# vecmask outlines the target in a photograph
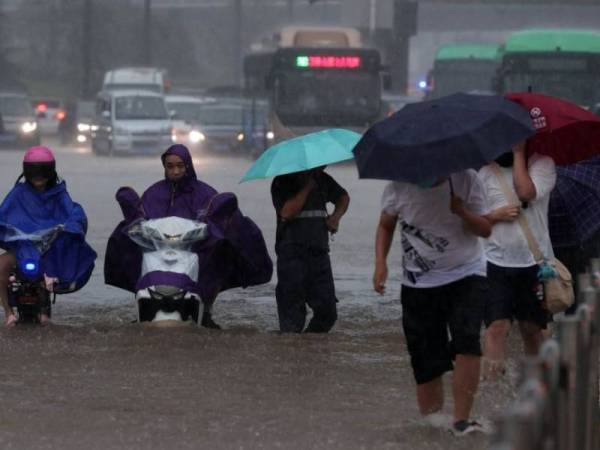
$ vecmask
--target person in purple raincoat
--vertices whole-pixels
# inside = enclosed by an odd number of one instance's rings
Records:
[[[204,307],[200,325],[210,328],[221,328],[212,318],[212,307],[219,292],[235,287],[244,287],[265,283],[271,279],[273,267],[260,229],[238,209],[237,200],[232,193],[219,193],[209,185],[197,179],[190,153],[185,146],[178,144],[170,147],[161,157],[166,178],[149,187],[140,199],[132,188],[120,188],[117,193],[117,200],[121,207],[124,219],[109,238],[105,260],[105,283],[134,292],[146,287],[152,281],[140,279],[142,251],[128,236],[125,232],[132,223],[140,219],[153,219],[174,216],[208,223],[209,237],[194,248],[199,258],[200,272],[199,281],[188,289],[201,297]]]

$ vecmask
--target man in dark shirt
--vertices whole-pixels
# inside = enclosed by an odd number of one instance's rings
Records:
[[[337,232],[340,220],[346,211],[350,200],[347,192],[322,168],[276,177],[271,186],[272,199],[277,215],[276,245],[278,282],[276,290],[276,298],[281,332],[302,332],[306,321],[306,303],[313,311],[313,316],[305,332],[327,332],[334,326],[337,316],[335,290],[329,255],[329,233]],[[329,201],[335,205],[333,214],[328,214],[326,206]]]

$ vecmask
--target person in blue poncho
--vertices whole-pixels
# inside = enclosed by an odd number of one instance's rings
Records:
[[[10,275],[22,256],[37,251],[29,241],[13,239],[15,229],[26,234],[58,227],[61,231],[48,250],[40,258],[40,262],[47,284],[47,288],[59,294],[73,292],[81,288],[88,280],[94,267],[96,252],[84,241],[87,230],[87,218],[81,206],[73,202],[66,189],[66,183],[57,176],[55,159],[51,149],[37,145],[26,152],[23,162],[23,173],[0,206],[0,247],[7,252],[0,254],[0,300],[4,309],[6,326],[15,326],[17,319],[9,302],[7,289]],[[40,317],[41,324],[50,320],[49,312]],[[24,177],[24,182],[19,181]]]

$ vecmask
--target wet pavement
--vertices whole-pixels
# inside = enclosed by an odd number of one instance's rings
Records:
[[[353,201],[331,246],[340,318],[330,335],[278,335],[274,294],[275,280],[264,286],[222,293],[215,306],[215,319],[225,330],[210,331],[190,325],[162,328],[137,324],[132,294],[103,285],[104,246],[121,213],[113,197],[118,186],[130,185],[140,192],[163,175],[158,158],[100,158],[78,148],[57,148],[58,172],[66,181],[72,197],[83,205],[89,217],[89,242],[100,255],[90,283],[79,292],[59,298],[53,310],[54,323],[47,327],[21,326],[11,330],[0,328],[0,449],[278,449],[485,449],[488,441],[484,435],[455,438],[445,429],[423,424],[417,410],[411,369],[401,330],[399,292],[399,250],[396,244],[389,259],[391,276],[385,297],[371,291],[374,232],[378,217],[382,182],[359,180],[351,163],[327,169],[348,190]],[[198,154],[195,159],[198,176],[219,190],[237,193],[241,209],[262,228],[271,253],[274,245],[275,217],[269,194],[270,181],[237,184],[251,160],[247,158]],[[495,417],[514,396],[517,361],[510,359],[508,379],[497,385],[483,385],[476,401],[475,415],[487,419]],[[0,150],[0,194],[5,195],[19,174],[22,151]],[[450,396],[444,412],[452,412]]]

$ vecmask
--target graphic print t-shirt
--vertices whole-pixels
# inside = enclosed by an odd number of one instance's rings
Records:
[[[421,288],[435,287],[451,283],[471,275],[486,275],[486,263],[481,242],[478,237],[469,231],[461,218],[451,212],[451,185],[449,180],[432,188],[422,188],[412,184],[401,182],[392,182],[387,185],[382,196],[382,210],[389,215],[397,216],[402,240],[404,274],[402,283],[407,286]],[[471,170],[451,175],[453,193],[463,200],[466,208],[477,215],[485,215],[488,211],[484,188],[475,171]]]

